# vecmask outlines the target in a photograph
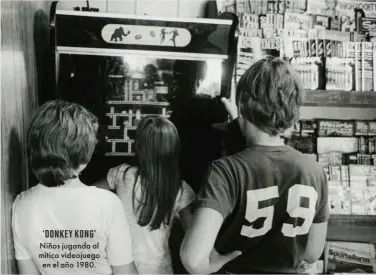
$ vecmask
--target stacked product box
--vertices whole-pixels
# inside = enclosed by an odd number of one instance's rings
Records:
[[[357,121],[335,120],[318,120],[318,128],[317,149],[318,153],[335,152],[339,152],[343,154],[343,164],[355,164],[376,165],[376,130],[376,121]]]
[[[350,215],[351,213],[351,201],[349,189],[342,186],[338,186],[330,185],[330,181],[329,183],[328,189],[329,193],[328,197],[329,201],[329,213],[332,214],[337,214]]]
[[[285,29],[283,39],[284,50],[282,55],[286,58],[290,59],[292,65],[295,69],[302,80],[303,85],[305,89],[311,90],[324,89],[325,87],[325,75],[323,58],[322,58],[320,45],[317,38],[317,30],[311,29]]]
[[[375,131],[375,121],[360,121],[338,120],[319,119],[315,120],[301,120],[289,131],[284,136],[287,141],[287,144],[318,161],[323,167],[328,179],[329,199],[330,213],[334,214],[375,215],[376,193],[376,165],[360,165],[360,152],[371,152],[369,151],[364,151],[362,138],[366,137],[372,139],[376,136]]]
[[[375,43],[363,41],[361,42],[351,42],[350,46],[351,48],[353,44],[355,48],[355,91],[363,92],[367,92],[376,91],[376,81],[375,83],[376,75],[376,71],[375,67],[376,61],[375,59],[376,55],[375,51],[376,47]],[[350,51],[349,55],[352,56],[352,51]]]
[[[278,12],[276,12],[272,9],[273,5],[269,7],[273,12],[263,14],[255,13],[243,13],[239,16],[240,20],[239,29],[239,34],[237,54],[236,77],[236,82],[253,63],[267,55],[279,57],[283,56],[282,33],[284,21],[283,15]]]
[[[369,6],[355,5],[351,9],[348,5],[337,3],[330,6],[328,1],[314,1],[298,0],[292,1],[278,0],[274,1],[244,0],[218,0],[217,4],[219,12],[229,11],[237,13],[240,19],[239,32],[239,43],[238,52],[244,52],[238,58],[239,72],[236,73],[238,79],[251,64],[267,55],[278,56],[290,60],[300,76],[305,89],[310,90],[332,90],[365,92],[376,91],[376,20]],[[247,59],[247,53],[257,52],[258,47],[261,54],[252,54],[251,62],[243,62]],[[243,37],[255,37],[261,40],[244,43]],[[360,10],[354,11],[355,7],[363,10],[364,16]],[[256,44],[249,47],[244,47],[245,44]]]
[[[357,164],[373,165],[372,164],[376,165],[375,161],[376,159],[376,121],[355,121],[355,136],[357,136],[359,140],[359,144],[358,153],[356,156]],[[351,154],[349,157],[351,161]]]
[[[374,154],[367,154],[374,151],[373,146],[369,146],[369,140],[374,141],[374,125],[375,121],[360,121],[330,120],[322,119],[317,121],[317,144],[318,162],[323,165],[328,178],[330,213],[335,214],[375,215],[376,187],[375,189],[376,177],[376,165],[360,165],[366,154],[370,160]],[[372,147],[371,151],[368,149]]]
[[[375,253],[375,246],[372,244],[362,243],[340,242],[327,242],[326,245],[324,254],[325,262],[325,273],[372,273],[376,272]]]
[[[349,165],[350,184],[351,192],[352,210],[352,214],[365,215],[375,215],[376,209],[376,166],[364,165]]]
[[[376,166],[358,165],[329,165],[328,187],[329,191],[329,205],[331,214],[342,214],[365,215],[376,215]]]

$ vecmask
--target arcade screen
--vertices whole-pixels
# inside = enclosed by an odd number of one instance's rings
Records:
[[[81,104],[91,111],[99,118],[100,124],[98,137],[99,141],[95,155],[100,156],[133,156],[135,151],[134,144],[135,131],[138,123],[142,117],[157,113],[168,118],[171,114],[170,104],[174,99],[202,93],[210,97],[220,96],[222,73],[222,60],[178,60],[164,57],[158,58],[142,55],[110,56],[59,54],[58,97],[61,99]]]

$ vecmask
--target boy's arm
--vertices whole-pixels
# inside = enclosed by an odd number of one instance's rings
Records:
[[[238,118],[238,108],[234,102],[230,102],[227,98],[223,97],[222,96],[221,100],[226,110],[229,115],[231,121],[232,121]]]
[[[232,155],[244,150],[247,146],[246,140],[243,134],[240,126],[241,124],[241,119],[238,115],[238,109],[234,102],[230,102],[228,99],[223,97],[221,101],[225,108],[230,118],[230,122],[226,123],[214,124],[213,127],[220,130],[224,131],[223,138],[223,143],[226,156],[227,155]]]
[[[179,195],[178,195],[176,203],[177,204],[177,208],[176,209],[178,213],[180,221],[185,231],[189,228],[188,227],[192,224],[193,212],[193,208],[192,204],[195,200],[196,199],[196,195],[192,189],[187,183],[183,181],[181,190],[182,190],[181,196]]]
[[[179,218],[183,227],[186,232],[190,226],[191,225],[192,225],[193,218],[192,207],[190,206],[188,206],[179,212]]]
[[[304,252],[303,260],[310,264],[315,262],[319,259],[323,252],[325,245],[326,238],[327,234],[327,222],[322,222],[324,223],[313,223],[311,227],[310,231],[308,235],[308,241],[305,253]]]
[[[209,274],[218,271],[224,264],[238,256],[240,252],[234,252],[227,255],[221,255],[217,253],[214,247],[216,240],[224,219],[233,211],[234,203],[236,201],[233,184],[232,175],[227,171],[226,166],[223,162],[217,162],[210,166],[206,182],[201,190],[195,203],[196,210],[193,216],[192,224],[186,233],[181,248],[180,253],[182,262],[186,269],[191,273],[200,273]]]
[[[210,274],[218,271],[228,262],[232,260],[241,254],[239,251],[232,252],[226,255],[220,255],[214,248],[215,241],[223,222],[223,216],[217,211],[210,208],[199,208],[194,215],[192,225],[187,231],[181,246],[180,255],[182,262],[184,266],[190,274]]]
[[[308,236],[308,240],[305,253],[303,259],[304,260],[309,263],[313,263],[319,259],[323,252],[325,245],[329,215],[328,194],[328,187],[327,178],[324,171],[321,172],[318,178],[319,185],[317,186],[321,186],[318,189],[320,194],[319,198],[320,198],[315,217],[311,226]]]

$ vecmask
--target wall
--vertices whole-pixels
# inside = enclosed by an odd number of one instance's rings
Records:
[[[90,5],[100,9],[100,12],[104,12],[126,14],[135,14],[157,16],[184,17],[202,17],[204,13],[205,0],[126,0],[122,1],[114,0],[104,0],[100,1],[90,1]],[[343,108],[321,107],[303,107],[301,111],[301,118],[304,119],[318,118],[349,119],[376,119],[376,108]],[[86,6],[86,1],[60,1],[58,5],[58,9],[72,10],[73,7],[78,6]]]
[[[98,1],[90,1],[90,7],[100,8],[100,12],[104,12],[126,14],[134,14],[156,16],[185,17],[202,17],[204,8],[205,0],[121,0],[123,1],[115,0],[102,0]],[[58,9],[72,10],[72,8],[77,6],[81,7],[86,6],[86,1],[74,1],[66,0],[64,1],[60,1],[58,5]]]
[[[1,251],[2,257],[1,274],[14,273],[14,260],[11,230],[11,206],[16,194],[28,185],[28,172],[25,151],[25,135],[32,111],[38,105],[37,96],[37,90],[43,89],[42,83],[37,84],[37,78],[42,79],[43,75],[37,75],[36,66],[41,57],[34,50],[34,43],[43,41],[39,39],[34,41],[34,35],[38,35],[37,31],[40,26],[39,23],[45,23],[51,1],[7,1],[1,0],[1,35],[2,39],[1,60],[1,76],[2,104],[1,113],[2,117],[1,154],[1,214],[2,218],[1,225]],[[92,7],[97,7],[102,12],[180,17],[199,17],[203,15],[205,0],[103,0],[101,1],[90,1]],[[302,107],[301,117],[306,119],[320,117],[359,119],[376,119],[376,108],[363,109],[359,108],[336,108],[314,107]],[[68,1],[59,1],[58,8],[70,10],[75,6],[86,6],[86,1]]]
[[[37,61],[34,49],[34,38],[36,27],[40,20],[46,20],[46,15],[44,11],[48,11],[50,4],[46,1],[7,1],[1,0],[1,89],[2,93],[1,124],[1,204],[1,274],[15,273],[14,256],[11,227],[11,219],[12,203],[16,195],[28,186],[28,173],[25,146],[25,133],[33,110],[38,105],[37,96],[38,85],[37,80],[36,65]]]
[[[337,119],[357,119],[359,120],[376,119],[376,106],[373,108],[358,108],[336,107],[315,107],[305,106],[301,108],[301,118],[304,119],[320,118]]]

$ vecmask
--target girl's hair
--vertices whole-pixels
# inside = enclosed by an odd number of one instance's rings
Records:
[[[139,123],[136,132],[135,144],[136,146],[136,158],[138,165],[136,180],[140,177],[141,189],[141,198],[136,208],[135,203],[136,198],[135,193],[136,183],[133,189],[133,207],[138,217],[138,225],[143,226],[149,225],[153,231],[160,228],[162,224],[167,225],[170,223],[177,195],[181,187],[181,182],[179,168],[180,142],[179,136],[176,128],[169,120],[159,116],[149,116],[142,119]]]
[[[87,164],[90,160],[96,146],[97,140],[98,121],[96,116],[80,105],[59,100],[46,102],[38,109],[32,120],[28,130],[27,137],[28,152],[32,170],[41,183],[48,187],[55,187],[64,184],[65,180],[76,178],[75,171],[83,164]]]

